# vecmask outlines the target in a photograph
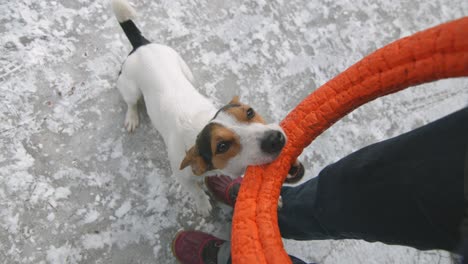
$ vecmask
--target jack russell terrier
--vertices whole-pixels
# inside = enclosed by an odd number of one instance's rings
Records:
[[[177,52],[168,46],[152,43],[143,36],[132,20],[135,16],[135,11],[126,0],[112,0],[112,7],[117,19],[133,48],[123,65],[117,81],[117,86],[128,108],[126,114],[124,125],[129,132],[134,131],[139,123],[137,108],[137,102],[143,95],[149,117],[154,126],[162,136],[167,147],[173,176],[196,205],[197,211],[203,215],[208,215],[211,209],[209,198],[197,182],[200,178],[193,175],[206,175],[217,171],[233,177],[241,176],[249,165],[259,165],[271,162],[278,156],[286,142],[285,134],[277,124],[266,124],[263,118],[249,106],[240,102],[238,97],[234,97],[228,104],[218,109],[204,96],[193,87],[193,76],[188,66]],[[302,164],[296,162],[292,167],[294,179],[301,178],[304,172]]]

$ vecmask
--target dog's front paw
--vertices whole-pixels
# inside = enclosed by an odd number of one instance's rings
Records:
[[[209,203],[209,205],[203,206],[198,208],[198,211],[202,216],[207,217],[209,216],[211,212],[212,207]]]
[[[127,110],[124,126],[128,132],[132,132],[138,127],[139,123],[139,118],[138,113],[136,109],[136,108],[132,107]]]
[[[196,204],[198,213],[200,213],[202,216],[207,217],[210,215],[212,208],[211,204],[207,195],[203,194],[204,197],[199,197],[197,200]]]

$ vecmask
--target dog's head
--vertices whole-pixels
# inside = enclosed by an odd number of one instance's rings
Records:
[[[195,175],[201,175],[207,171],[214,170],[220,170],[224,173],[234,176],[240,176],[249,165],[259,165],[272,162],[280,153],[286,142],[286,136],[278,124],[266,124],[264,120],[254,109],[247,105],[240,102],[238,97],[234,97],[230,102],[219,110],[214,117],[203,129],[199,134],[193,147],[189,149],[179,168],[182,169],[191,166],[192,170]]]

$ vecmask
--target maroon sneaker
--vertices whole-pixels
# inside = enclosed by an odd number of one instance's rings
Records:
[[[224,175],[218,176],[209,176],[205,177],[205,184],[210,192],[211,192],[216,199],[224,203],[233,207],[235,203],[240,187],[242,181],[242,177],[239,177],[234,180],[228,176]]]
[[[303,164],[297,160],[296,161],[291,167],[285,180],[285,183],[292,184],[299,182],[303,177],[305,172],[305,170]]]
[[[220,246],[227,241],[225,241],[211,235],[198,231],[179,231],[176,235],[172,243],[172,252],[173,254],[181,264],[217,264],[217,256]]]

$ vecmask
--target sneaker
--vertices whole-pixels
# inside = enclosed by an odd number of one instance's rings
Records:
[[[242,177],[239,177],[234,180],[228,176],[224,175],[218,176],[209,176],[205,177],[205,184],[208,189],[213,195],[215,198],[223,203],[234,207],[235,202],[240,188],[240,185],[242,181]]]
[[[305,172],[304,166],[303,166],[301,162],[297,161],[291,166],[291,167],[285,180],[285,183],[292,184],[299,182],[303,177]]]
[[[217,264],[217,256],[220,246],[226,241],[205,233],[198,231],[179,231],[176,235],[172,243],[172,252],[173,254],[181,264]]]

